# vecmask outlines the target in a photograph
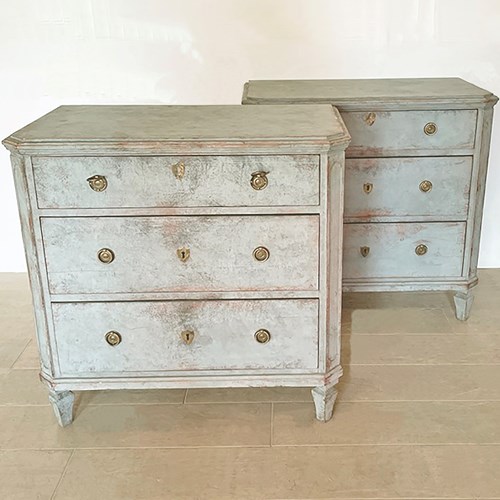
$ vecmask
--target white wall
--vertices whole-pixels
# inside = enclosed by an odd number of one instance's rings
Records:
[[[459,76],[500,95],[500,0],[73,0],[2,0],[0,6],[0,134],[2,138],[60,104],[95,103],[240,103],[242,84],[249,79]],[[7,153],[0,151],[0,208],[1,214],[0,271],[22,271],[25,267],[12,178]],[[494,129],[480,260],[482,267],[500,267],[500,232],[498,221],[500,210],[500,126],[498,117]]]

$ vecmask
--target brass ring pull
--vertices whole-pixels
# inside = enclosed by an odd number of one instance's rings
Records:
[[[422,192],[426,193],[432,190],[433,186],[432,182],[428,180],[425,180],[420,183],[419,188]]]
[[[100,192],[105,191],[108,185],[107,181],[105,177],[100,175],[95,175],[93,176],[88,178],[87,181],[92,189],[97,192]]]
[[[370,251],[370,247],[366,246],[362,246],[361,248],[360,246],[360,252],[363,257],[367,257]]]
[[[424,127],[424,132],[425,134],[430,136],[436,134],[437,130],[437,125],[433,122],[428,122]]]
[[[371,193],[373,189],[373,184],[371,183],[364,183],[363,186],[363,191],[367,194]]]
[[[372,112],[370,112],[364,117],[364,121],[369,125],[367,126],[371,126],[375,123],[376,119],[376,113]]]
[[[268,180],[267,176],[268,172],[262,171],[258,171],[251,174],[251,180],[250,182],[253,189],[257,190],[261,190],[265,189],[268,185]]]
[[[175,164],[171,167],[174,175],[178,180],[182,179],[185,175],[185,166],[184,162],[180,161],[179,162]]]
[[[105,339],[108,344],[113,347],[116,346],[121,343],[122,339],[121,335],[118,332],[114,331],[110,331],[105,335]]]
[[[186,330],[182,332],[181,333],[181,337],[183,341],[186,345],[191,345],[194,339],[195,335],[196,334],[192,331],[190,330]]]
[[[259,262],[263,262],[268,260],[270,256],[270,252],[269,251],[266,247],[260,246],[255,249],[253,253],[253,257]]]
[[[107,264],[108,264],[114,261],[115,257],[114,253],[111,249],[107,248],[102,248],[104,249],[99,250],[98,255],[97,253],[98,258],[102,263]]]
[[[416,255],[421,256],[425,255],[427,253],[428,249],[428,247],[427,246],[423,244],[419,244],[415,249],[415,251]]]
[[[265,329],[259,329],[254,335],[255,338],[258,343],[264,344],[269,342],[271,338],[271,335],[269,331]]]

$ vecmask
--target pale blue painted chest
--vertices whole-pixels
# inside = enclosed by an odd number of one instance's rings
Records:
[[[344,251],[343,288],[348,291],[454,290],[457,319],[468,319],[473,299],[471,290],[477,283],[477,264],[493,112],[498,97],[459,78],[430,78],[423,79],[337,80],[296,80],[250,81],[244,87],[243,104],[331,103],[338,108],[352,137],[352,142],[346,152]]]
[[[61,426],[71,423],[74,390],[251,386],[311,386],[318,420],[330,419],[340,375],[340,305],[344,151],[350,139],[338,111],[329,105],[252,107],[229,106],[63,106],[4,140],[11,156],[34,304],[42,380],[48,385],[51,402]]]

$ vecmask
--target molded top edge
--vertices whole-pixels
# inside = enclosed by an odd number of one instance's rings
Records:
[[[202,106],[175,106],[163,105],[149,106],[135,105],[61,106],[11,135],[2,142],[10,149],[20,149],[24,146],[32,150],[46,146],[57,147],[75,147],[102,144],[115,147],[139,144],[143,147],[150,145],[191,142],[199,144],[216,144],[223,147],[224,143],[254,143],[271,142],[323,143],[327,145],[348,142],[350,138],[338,111],[329,104],[312,105],[267,106],[261,107],[234,105]]]
[[[357,104],[361,101],[388,103],[417,103],[425,101],[456,102],[462,100],[469,101],[476,101],[480,104],[490,103],[495,104],[499,99],[490,92],[459,78],[405,78],[401,79],[363,79],[311,80],[252,80],[246,83],[242,103],[329,103],[333,105],[342,105]]]

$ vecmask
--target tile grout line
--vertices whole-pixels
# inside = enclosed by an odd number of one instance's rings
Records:
[[[19,354],[11,365],[9,369],[10,370],[14,370],[14,366],[26,350],[30,344],[33,340],[31,338],[29,338],[26,344],[23,348],[20,354]]]
[[[53,447],[41,448],[2,448],[0,452],[39,451],[48,451],[52,452],[71,451],[72,455],[78,451],[107,452],[107,451],[166,450],[198,450],[221,449],[258,449],[263,450],[270,449],[269,444],[243,444],[239,445],[219,445],[157,446],[140,447],[128,446],[119,447],[115,446],[103,447],[54,448]],[[489,447],[500,448],[500,442],[484,443],[451,442],[449,443],[336,443],[331,443],[279,444],[274,444],[272,448],[345,448],[380,447],[387,448],[392,447],[407,448],[416,447],[420,448],[425,447]]]
[[[274,402],[271,402],[270,421],[270,446],[272,449],[273,445],[273,441],[274,427]]]
[[[76,449],[72,449],[69,457],[65,465],[57,483],[52,494],[50,498],[50,500],[54,500],[57,491],[63,479],[64,478],[69,465],[75,453]]]

